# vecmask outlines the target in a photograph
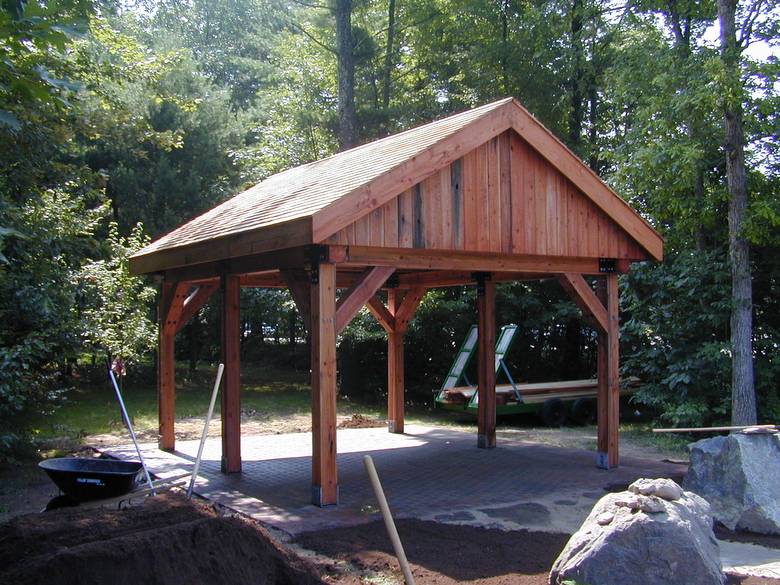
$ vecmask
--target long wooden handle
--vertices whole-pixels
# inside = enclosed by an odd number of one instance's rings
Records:
[[[394,522],[385,496],[371,456],[365,454],[363,461],[380,508],[387,531],[392,543],[396,557],[397,557],[407,585],[414,585],[415,582]]]

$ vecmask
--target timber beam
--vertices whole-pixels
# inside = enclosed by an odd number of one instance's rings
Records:
[[[594,323],[599,332],[607,332],[609,326],[607,310],[604,304],[585,280],[582,275],[567,273],[559,276],[559,281],[575,303],[582,310],[585,317],[589,320]]]
[[[398,269],[466,271],[513,272],[529,274],[554,274],[573,273],[595,275],[601,274],[598,258],[536,255],[500,254],[485,252],[465,252],[402,248],[387,248],[356,246],[330,246],[332,255],[343,266],[392,266]]]
[[[357,280],[353,286],[343,294],[337,305],[335,318],[336,322],[336,334],[340,333],[349,323],[360,310],[380,289],[396,269],[392,267],[381,266],[367,269]]]

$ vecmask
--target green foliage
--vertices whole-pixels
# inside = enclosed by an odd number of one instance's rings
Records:
[[[157,327],[151,310],[156,296],[155,289],[147,285],[142,278],[129,275],[128,257],[150,242],[139,223],[126,238],[119,235],[117,224],[110,223],[108,236],[104,243],[106,249],[105,258],[91,262],[83,267],[81,274],[85,299],[83,313],[83,334],[95,353],[107,352],[113,358],[120,358],[127,364],[138,361],[144,354],[155,346],[157,338]]]
[[[635,397],[638,401],[657,407],[663,420],[674,425],[703,426],[727,417],[730,405],[730,358],[729,331],[730,301],[729,272],[724,253],[713,252],[709,254],[681,254],[668,258],[663,264],[637,266],[622,283],[622,308],[625,314],[621,334],[621,345],[624,375],[637,376],[643,382]]]
[[[23,439],[30,414],[51,409],[69,383],[67,378],[68,366],[79,353],[79,333],[82,324],[79,303],[79,277],[84,257],[97,251],[95,233],[108,208],[104,206],[88,209],[74,184],[62,189],[49,189],[33,195],[20,207],[15,206],[0,192],[0,225],[11,226],[4,238],[2,252],[6,260],[0,266],[0,402],[0,459]]]

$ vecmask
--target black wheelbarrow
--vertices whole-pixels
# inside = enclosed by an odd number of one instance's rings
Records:
[[[87,501],[113,498],[127,494],[143,480],[143,465],[139,462],[100,458],[69,458],[53,458],[42,461],[38,464],[63,493],[65,497],[58,497],[47,504],[47,510],[60,507],[77,505]]]

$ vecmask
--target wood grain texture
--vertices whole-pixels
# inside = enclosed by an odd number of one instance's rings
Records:
[[[606,309],[608,324],[606,331],[599,332],[598,341],[598,349],[597,432],[598,466],[609,470],[619,465],[619,311],[619,295],[617,274],[608,274],[597,282],[597,296]]]
[[[326,240],[331,244],[347,241],[349,245],[360,246],[545,255],[560,257],[622,258],[629,260],[647,259],[647,252],[559,171],[551,165],[514,131],[508,131],[481,145],[446,167],[434,173],[410,189],[402,192],[381,208],[381,223],[378,210],[344,228]]]
[[[344,293],[337,305],[335,320],[336,334],[340,333],[361,309],[380,289],[396,269],[383,266],[369,268],[361,275],[356,283]]]
[[[478,284],[477,304],[478,316],[477,364],[478,372],[478,448],[493,448],[496,444],[496,412],[495,339],[496,332],[495,321],[495,283],[486,279],[482,285]]]
[[[321,263],[318,267],[317,283],[311,283],[311,373],[313,450],[312,457],[312,500],[315,505],[322,506],[338,504],[338,479],[336,457],[336,337],[335,323],[336,303],[336,269],[333,263]]]
[[[241,473],[241,426],[240,373],[240,337],[241,333],[240,308],[240,285],[238,276],[228,275],[221,278],[222,302],[221,306],[222,328],[221,353],[224,366],[221,401],[222,441],[222,457],[221,466],[223,473]]]
[[[609,321],[606,308],[585,280],[580,274],[565,273],[559,277],[559,281],[572,299],[580,308],[585,316],[595,325],[600,333],[608,331]]]
[[[367,302],[366,306],[379,323],[387,333],[392,333],[395,329],[395,317],[378,297],[372,297]]]
[[[162,282],[158,312],[159,316],[158,365],[157,376],[158,398],[158,419],[159,431],[158,444],[160,449],[171,451],[175,449],[175,434],[174,430],[175,414],[175,364],[174,357],[175,343],[175,333],[164,326],[166,316],[171,304],[176,284],[168,282]]]
[[[634,259],[663,258],[663,240],[650,225],[519,104],[510,98],[388,137],[276,175],[198,217],[147,246],[130,259],[132,273],[162,272],[173,268],[227,260],[266,251],[316,243],[404,246],[400,222],[392,224],[394,199],[407,192],[423,194],[412,211],[419,230],[410,245],[431,249],[512,250],[516,252],[561,254],[573,244],[566,234],[578,232],[579,255]],[[576,221],[569,220],[570,185],[585,203]],[[531,241],[510,239],[508,229],[532,234]],[[502,169],[515,167],[518,162],[519,181]],[[452,223],[452,243],[444,228]],[[505,198],[505,186],[512,190],[509,202]],[[583,217],[589,229],[580,232]],[[510,219],[520,217],[521,224],[514,225]],[[442,178],[450,174],[449,189]]]
[[[404,399],[405,395],[404,352],[404,339],[405,331],[396,328],[388,333],[387,373],[388,377],[388,387],[387,421],[389,432],[402,434],[404,430]],[[402,292],[395,289],[388,291],[388,310],[395,319],[399,312],[404,296]]]
[[[197,286],[195,290],[186,298],[183,304],[182,310],[175,327],[177,333],[192,319],[219,288],[217,284],[207,284]]]

